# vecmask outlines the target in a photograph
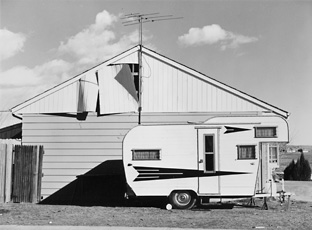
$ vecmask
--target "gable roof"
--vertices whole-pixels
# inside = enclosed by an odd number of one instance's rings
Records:
[[[142,106],[144,112],[226,112],[235,111],[272,112],[286,118],[288,117],[288,112],[238,90],[160,54],[145,47],[142,47],[143,64],[143,81]],[[93,106],[82,106],[90,111],[95,110],[98,93],[93,92],[98,89],[102,113],[131,112],[137,112],[137,102],[120,82],[116,81],[115,76],[120,73],[122,64],[138,63],[138,54],[140,47],[136,46],[84,72],[61,84],[50,89],[35,97],[12,108],[12,112],[17,114],[28,113],[47,113],[78,112],[78,107],[82,96],[85,104],[90,102]],[[87,84],[82,87],[81,83],[82,79],[91,79],[86,82],[92,82],[93,86]],[[98,88],[93,87],[98,80]]]

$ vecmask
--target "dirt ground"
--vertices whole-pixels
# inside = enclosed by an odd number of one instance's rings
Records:
[[[191,210],[166,210],[163,205],[160,207],[104,207],[98,206],[88,207],[76,206],[54,205],[30,204],[20,204],[14,203],[0,204],[0,229],[2,225],[66,225],[83,226],[87,225],[92,226],[119,226],[142,227],[169,227],[192,228],[208,228],[213,229],[217,228],[230,229],[250,229],[254,228],[277,229],[312,229],[312,202],[304,202],[291,200],[289,209],[287,211],[287,203],[282,204],[276,200],[272,200],[268,201],[269,210],[261,210],[263,200],[256,200],[255,206],[251,207],[246,205],[246,201],[237,201],[229,203],[225,205],[216,204],[197,207]]]

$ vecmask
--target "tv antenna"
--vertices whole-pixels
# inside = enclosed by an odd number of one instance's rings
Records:
[[[139,91],[138,100],[138,111],[139,113],[138,124],[141,124],[142,98],[142,51],[143,37],[143,33],[142,24],[145,23],[170,20],[182,19],[184,17],[173,17],[173,15],[159,15],[159,13],[150,13],[146,14],[136,13],[131,13],[123,16],[121,19],[124,20],[122,23],[124,26],[139,25],[139,53],[138,57],[139,67],[139,86],[138,93]]]

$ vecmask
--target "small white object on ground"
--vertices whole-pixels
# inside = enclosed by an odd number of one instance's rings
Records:
[[[167,204],[166,207],[167,210],[171,210],[172,209],[172,205],[171,204]]]

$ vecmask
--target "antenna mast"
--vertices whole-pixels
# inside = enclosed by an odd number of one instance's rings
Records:
[[[132,13],[130,14],[124,15],[122,24],[125,26],[135,25],[139,24],[139,51],[138,55],[139,73],[139,86],[138,93],[139,91],[138,100],[138,111],[139,115],[138,120],[138,124],[141,124],[142,98],[142,55],[143,35],[143,28],[142,24],[145,23],[151,22],[162,21],[167,20],[182,19],[182,17],[178,17],[174,18],[173,15],[159,15],[159,13],[152,13],[146,14],[136,13]]]

